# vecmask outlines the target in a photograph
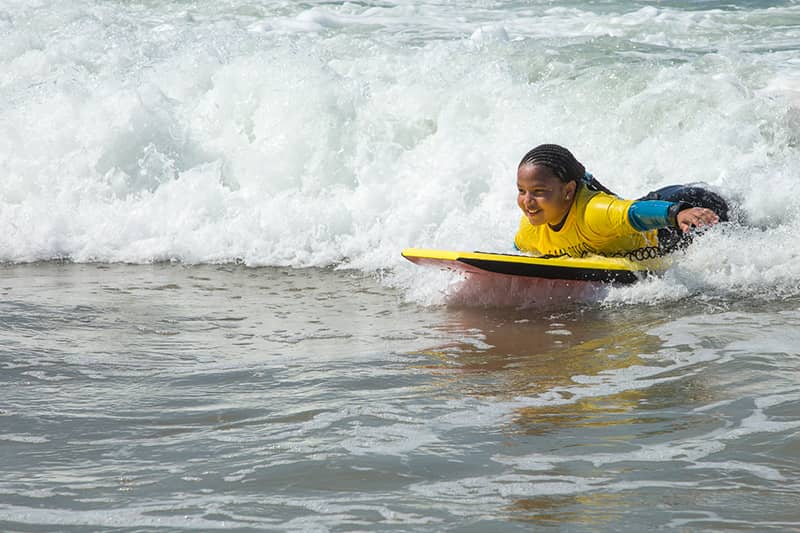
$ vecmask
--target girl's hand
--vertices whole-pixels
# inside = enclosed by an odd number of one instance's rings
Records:
[[[685,233],[689,231],[692,227],[711,226],[719,222],[719,216],[713,211],[707,208],[695,207],[680,211],[677,215],[676,220],[679,228]]]

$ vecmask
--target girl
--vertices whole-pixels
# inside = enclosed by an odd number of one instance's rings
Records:
[[[524,214],[514,242],[518,250],[535,254],[557,256],[566,255],[578,257],[590,254],[609,255],[635,254],[637,250],[649,249],[665,254],[689,243],[691,227],[711,226],[728,217],[728,206],[724,199],[712,192],[696,187],[672,186],[657,190],[638,200],[625,200],[616,196],[594,179],[566,148],[556,145],[547,144],[538,146],[527,153],[519,164],[517,175],[518,205]]]

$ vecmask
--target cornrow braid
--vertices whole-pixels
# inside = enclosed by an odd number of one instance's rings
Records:
[[[540,165],[548,167],[562,182],[567,183],[571,181],[580,182],[584,177],[586,172],[585,168],[573,155],[570,151],[560,145],[550,144],[542,144],[529,151],[522,159],[519,166],[528,165]]]

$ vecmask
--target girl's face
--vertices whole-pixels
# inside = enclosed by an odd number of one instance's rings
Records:
[[[517,178],[518,196],[517,201],[518,205],[528,218],[531,224],[535,226],[547,223],[551,225],[557,225],[563,220],[574,198],[576,186],[576,182],[563,183],[548,167],[541,165],[524,165],[518,168]]]

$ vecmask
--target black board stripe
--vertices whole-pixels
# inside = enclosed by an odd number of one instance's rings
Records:
[[[626,270],[612,270],[532,264],[471,258],[457,258],[458,261],[489,272],[510,275],[551,279],[582,281],[614,282],[627,284],[634,283],[639,279],[634,272]]]

